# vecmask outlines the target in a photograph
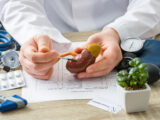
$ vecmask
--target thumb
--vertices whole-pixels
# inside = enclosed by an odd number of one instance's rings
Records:
[[[103,33],[100,32],[98,33],[96,33],[90,36],[87,41],[85,45],[86,47],[86,45],[95,43],[101,45],[102,43],[103,38],[104,39],[103,35],[100,35]]]
[[[74,51],[75,52],[79,54],[81,53],[84,48],[83,48],[77,47],[79,48],[75,48]]]
[[[46,35],[41,35],[43,36],[38,36],[37,40],[36,40],[38,48],[38,51],[41,52],[46,53],[44,52],[49,52],[51,49],[52,44],[52,40]]]

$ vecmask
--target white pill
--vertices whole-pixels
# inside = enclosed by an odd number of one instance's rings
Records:
[[[21,75],[21,71],[16,71],[14,72],[16,77],[20,77]]]
[[[7,83],[5,82],[1,82],[1,87],[3,88],[7,88]]]
[[[5,74],[0,74],[0,79],[2,80],[6,80],[6,74],[4,73]]]
[[[13,86],[11,87],[15,86],[15,82],[12,80],[9,81],[10,86]]]
[[[20,85],[24,84],[23,83],[23,82],[20,78],[18,81],[17,79],[17,83]]]
[[[13,73],[11,72],[8,73],[8,78],[11,79],[13,78]]]

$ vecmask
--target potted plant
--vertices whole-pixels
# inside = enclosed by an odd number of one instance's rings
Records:
[[[148,84],[147,83],[148,74],[147,70],[147,66],[145,63],[141,63],[139,58],[134,58],[133,60],[129,61],[130,68],[127,70],[122,70],[118,72],[117,77],[118,75],[117,82],[117,90],[119,98],[120,103],[124,108],[128,114],[129,113],[136,112],[145,111],[148,105],[150,96],[150,90],[151,90]]]

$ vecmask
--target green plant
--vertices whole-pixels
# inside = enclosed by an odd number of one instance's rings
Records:
[[[139,58],[135,58],[130,61],[129,62],[130,67],[128,71],[126,70],[122,70],[119,72],[118,72],[117,76],[118,76],[117,80],[118,84],[128,90],[143,89],[145,88],[145,84],[147,81],[148,75],[147,68],[146,70],[147,65],[145,63],[141,63]]]

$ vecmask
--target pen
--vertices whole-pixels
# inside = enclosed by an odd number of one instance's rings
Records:
[[[68,60],[75,62],[77,62],[77,60],[69,58],[63,57],[57,57],[57,59],[61,59]]]

